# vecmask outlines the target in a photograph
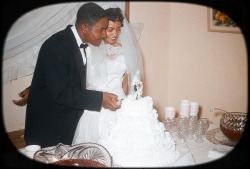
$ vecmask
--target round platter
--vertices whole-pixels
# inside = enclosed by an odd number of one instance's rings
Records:
[[[71,166],[89,166],[87,167],[96,166],[100,166],[111,167],[113,166],[113,162],[112,157],[106,148],[99,144],[95,143],[90,143],[86,142],[86,143],[77,144],[73,145],[65,145],[61,143],[60,143],[55,146],[44,148],[38,151],[34,154],[34,160],[42,163],[51,164]]]
[[[220,144],[225,145],[233,147],[238,143],[234,142],[233,142],[227,139],[226,137],[222,132],[220,128],[216,128],[212,129],[206,132],[206,138],[211,142],[214,144],[217,144],[215,145]]]

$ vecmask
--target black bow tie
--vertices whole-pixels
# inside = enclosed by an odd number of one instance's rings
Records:
[[[85,56],[86,56],[86,51],[85,50],[88,46],[88,44],[84,43],[83,42],[80,46],[80,48],[83,48]]]
[[[82,48],[86,49],[88,46],[88,44],[86,43],[82,43],[80,46],[80,48]]]

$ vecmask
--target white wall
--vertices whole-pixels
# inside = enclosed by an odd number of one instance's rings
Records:
[[[247,58],[245,42],[242,34],[223,33],[211,32],[207,32],[207,7],[203,6],[183,3],[155,2],[130,2],[130,21],[145,24],[139,42],[143,57],[145,75],[144,86],[144,96],[147,95],[153,97],[154,105],[159,114],[159,119],[163,120],[165,106],[173,106],[179,109],[179,104],[182,99],[188,99],[192,101],[197,101],[201,106],[201,116],[206,117],[213,123],[218,124],[221,116],[214,113],[209,112],[210,108],[215,107],[221,108],[230,111],[240,111],[247,112]],[[12,103],[12,99],[19,99],[18,93],[30,85],[32,76],[30,75],[3,86],[3,112],[6,129],[7,132],[17,130],[24,127],[26,106],[22,107],[17,106]]]
[[[145,78],[143,82],[144,87],[143,90],[143,95],[145,96],[150,95],[153,99],[155,108],[160,112],[162,112],[166,103],[168,99],[168,87],[167,83],[168,75],[168,57],[170,42],[169,40],[170,36],[169,31],[170,33],[170,20],[166,18],[170,18],[170,3],[150,2],[130,2],[130,21],[132,22],[143,23],[144,25],[139,42],[143,57],[144,69]]]
[[[26,88],[31,84],[31,80],[33,76],[33,73],[32,75],[23,77],[13,81],[9,84],[3,85],[2,90],[2,100],[3,108],[2,106],[3,114],[3,118],[6,132],[7,131],[8,132],[15,131],[20,129],[24,129],[25,123],[26,105],[24,106],[18,106],[13,103],[12,102],[13,99],[20,99],[19,95],[17,94]]]
[[[187,99],[198,102],[201,107],[200,116],[209,118],[212,123],[218,124],[221,116],[216,113],[211,113],[209,110],[214,107],[221,108],[230,111],[238,111],[247,112],[247,58],[245,42],[242,34],[207,32],[207,7],[199,5],[184,3],[154,2],[130,2],[130,22],[140,22],[144,23],[144,28],[139,41],[140,47],[143,52],[144,66],[146,76],[144,86],[144,94],[152,96],[155,106],[158,111],[160,120],[163,120],[165,106],[173,106],[179,109],[179,104],[182,99]]]

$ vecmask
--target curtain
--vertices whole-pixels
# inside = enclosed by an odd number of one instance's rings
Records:
[[[43,7],[35,9],[27,13],[22,16],[13,24],[8,33],[4,46],[4,51],[2,61],[2,80],[3,84],[11,83],[12,80],[15,80],[21,77],[32,74],[34,71],[38,54],[40,47],[45,40],[53,34],[61,30],[65,29],[68,24],[75,24],[76,14],[80,6],[87,2],[79,2],[77,3],[64,3],[53,5]],[[115,2],[94,2],[96,3],[105,9],[112,7],[119,7],[124,13],[125,9],[125,1],[118,2],[114,1]],[[135,24],[130,25],[134,28],[137,39],[139,39],[140,33],[142,29],[143,24]]]

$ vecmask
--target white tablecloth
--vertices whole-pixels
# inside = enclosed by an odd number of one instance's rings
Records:
[[[203,141],[204,142],[200,143],[195,142],[195,139],[188,139],[186,143],[181,142],[176,136],[174,133],[173,136],[176,142],[176,146],[180,153],[180,157],[177,161],[170,165],[171,166],[188,166],[210,162],[223,157],[229,153],[233,148],[228,146],[217,144],[219,145],[216,145],[211,142],[205,137],[204,136]],[[215,128],[219,128],[219,126],[212,124],[210,124],[208,131]],[[223,151],[219,151],[219,150],[223,149]]]

